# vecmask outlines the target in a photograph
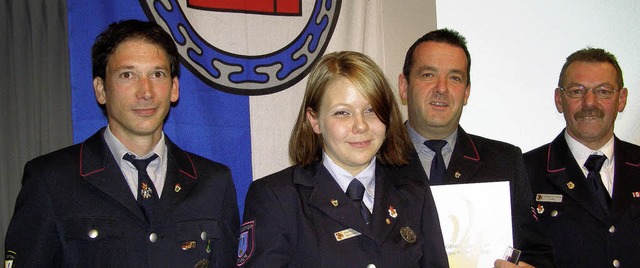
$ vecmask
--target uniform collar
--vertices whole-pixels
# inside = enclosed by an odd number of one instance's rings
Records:
[[[571,152],[579,166],[582,167],[582,164],[586,162],[587,158],[592,154],[605,155],[607,158],[604,164],[605,167],[609,166],[613,163],[614,151],[614,139],[613,135],[607,143],[597,150],[593,150],[587,147],[569,135],[565,129],[564,137]]]
[[[339,185],[341,189],[345,192],[348,186],[353,179],[358,179],[365,187],[366,191],[371,197],[375,197],[375,177],[376,159],[375,155],[370,162],[368,166],[355,176],[352,176],[349,172],[342,168],[337,165],[326,153],[323,153],[323,165],[329,172],[334,179]]]
[[[417,152],[419,152],[422,150],[426,150],[432,152],[424,143],[428,139],[420,135],[416,130],[412,128],[408,121],[405,121],[405,126],[407,130],[412,143]],[[447,145],[442,149],[451,152],[454,148],[457,140],[458,128],[443,140],[447,141]]]

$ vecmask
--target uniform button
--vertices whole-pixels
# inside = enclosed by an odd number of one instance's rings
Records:
[[[156,233],[151,233],[149,236],[149,241],[153,243],[155,243],[156,242],[158,237]]]
[[[93,239],[95,239],[98,235],[99,234],[97,230],[96,229],[92,229],[88,232],[88,236]]]
[[[616,267],[620,267],[620,263],[616,258],[613,262],[613,266]]]
[[[610,234],[611,233],[614,233],[616,231],[615,226],[611,226],[609,229]]]
[[[553,217],[557,217],[558,213],[558,211],[557,210],[553,210],[551,213],[552,218]]]
[[[203,231],[202,233],[201,231],[201,239],[202,241],[206,241],[207,239],[207,232]]]
[[[369,264],[368,266],[367,264],[367,268],[375,268],[377,267],[373,264]]]

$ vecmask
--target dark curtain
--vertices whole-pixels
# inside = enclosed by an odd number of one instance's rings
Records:
[[[0,202],[0,232],[2,244],[2,256],[4,256],[4,242],[6,231],[14,209],[16,198],[21,186],[22,171],[25,163],[35,157],[72,144],[71,101],[67,29],[67,0],[0,0],[0,65],[2,69],[0,73],[0,127]]]

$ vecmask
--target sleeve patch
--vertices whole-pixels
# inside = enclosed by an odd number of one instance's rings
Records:
[[[238,248],[237,255],[237,266],[241,266],[248,261],[252,254],[254,249],[254,231],[255,221],[250,221],[245,223],[241,226],[239,238]]]

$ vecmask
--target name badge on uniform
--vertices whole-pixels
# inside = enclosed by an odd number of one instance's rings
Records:
[[[562,202],[562,200],[563,196],[560,194],[540,194],[540,193],[536,195],[536,201],[539,202],[547,202],[558,203]]]
[[[337,241],[341,241],[347,239],[360,235],[362,234],[352,228],[348,228],[350,229],[347,229],[334,233],[334,235]]]

